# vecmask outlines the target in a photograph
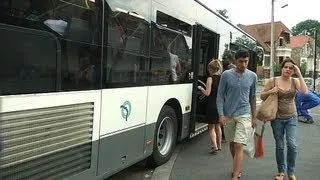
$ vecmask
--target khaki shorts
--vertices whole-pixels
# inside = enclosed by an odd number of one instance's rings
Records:
[[[249,114],[245,114],[240,116],[234,117],[226,117],[226,124],[224,128],[225,137],[227,141],[232,142],[240,143],[244,145],[246,145],[248,140],[250,130],[252,127],[251,119],[251,115]]]

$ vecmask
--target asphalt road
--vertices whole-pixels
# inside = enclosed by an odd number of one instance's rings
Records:
[[[205,133],[184,144],[181,149],[171,171],[170,180],[192,180],[196,179],[207,180],[226,180],[231,179],[230,177],[232,170],[232,160],[227,145],[229,144],[224,144],[222,151],[218,153],[218,155],[212,155],[208,154],[209,147],[210,147],[207,133]],[[313,115],[316,122],[313,124],[309,124],[299,123],[299,150],[297,161],[297,167],[296,175],[298,179],[305,180],[319,180],[320,154],[320,106],[319,106],[312,110]],[[241,179],[250,180],[254,180],[258,179],[263,180],[268,180],[273,179],[274,174],[277,172],[276,167],[275,157],[274,140],[269,122],[266,126],[264,141],[265,154],[263,159],[253,159],[246,157],[244,161],[243,175]]]

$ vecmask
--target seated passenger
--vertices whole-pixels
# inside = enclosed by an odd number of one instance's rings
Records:
[[[78,84],[82,84],[86,86],[91,86],[93,84],[94,78],[94,70],[95,66],[90,62],[90,58],[87,56],[85,56],[81,58],[81,60],[83,63],[83,64],[78,73],[76,79],[76,83]]]

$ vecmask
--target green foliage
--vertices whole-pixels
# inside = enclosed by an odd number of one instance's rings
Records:
[[[217,9],[216,12],[217,12],[224,17],[224,18],[229,19],[229,18],[228,14],[227,16],[228,10],[224,9]]]
[[[300,68],[299,66],[302,76],[306,76],[305,75],[307,68],[307,63],[303,62],[305,63],[300,63]]]
[[[279,75],[280,73],[280,64],[273,64],[273,71],[276,76],[276,74]]]
[[[235,41],[235,44],[240,45],[240,47],[243,46],[252,50],[256,48],[256,43],[252,40],[250,39],[246,36],[240,36],[242,37],[237,37]]]
[[[320,22],[317,20],[308,19],[308,20],[303,21],[298,23],[297,25],[292,28],[292,33],[293,35],[297,35],[306,34],[311,36],[314,37],[314,32],[316,28],[317,30],[317,43],[319,48],[320,42]]]
[[[234,55],[232,51],[225,49],[223,55],[222,54],[222,59],[223,61],[228,60],[232,62],[234,61]]]

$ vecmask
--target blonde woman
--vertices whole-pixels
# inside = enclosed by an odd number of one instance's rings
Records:
[[[212,60],[208,65],[207,69],[209,74],[209,75],[206,81],[206,89],[202,88],[203,87],[198,86],[198,88],[204,95],[208,97],[208,101],[206,107],[206,118],[204,122],[208,124],[209,132],[209,139],[211,140],[212,144],[211,150],[208,152],[212,154],[217,154],[218,150],[221,150],[221,127],[219,121],[219,116],[217,110],[216,101],[218,86],[219,85],[222,68],[221,64],[219,60]]]

